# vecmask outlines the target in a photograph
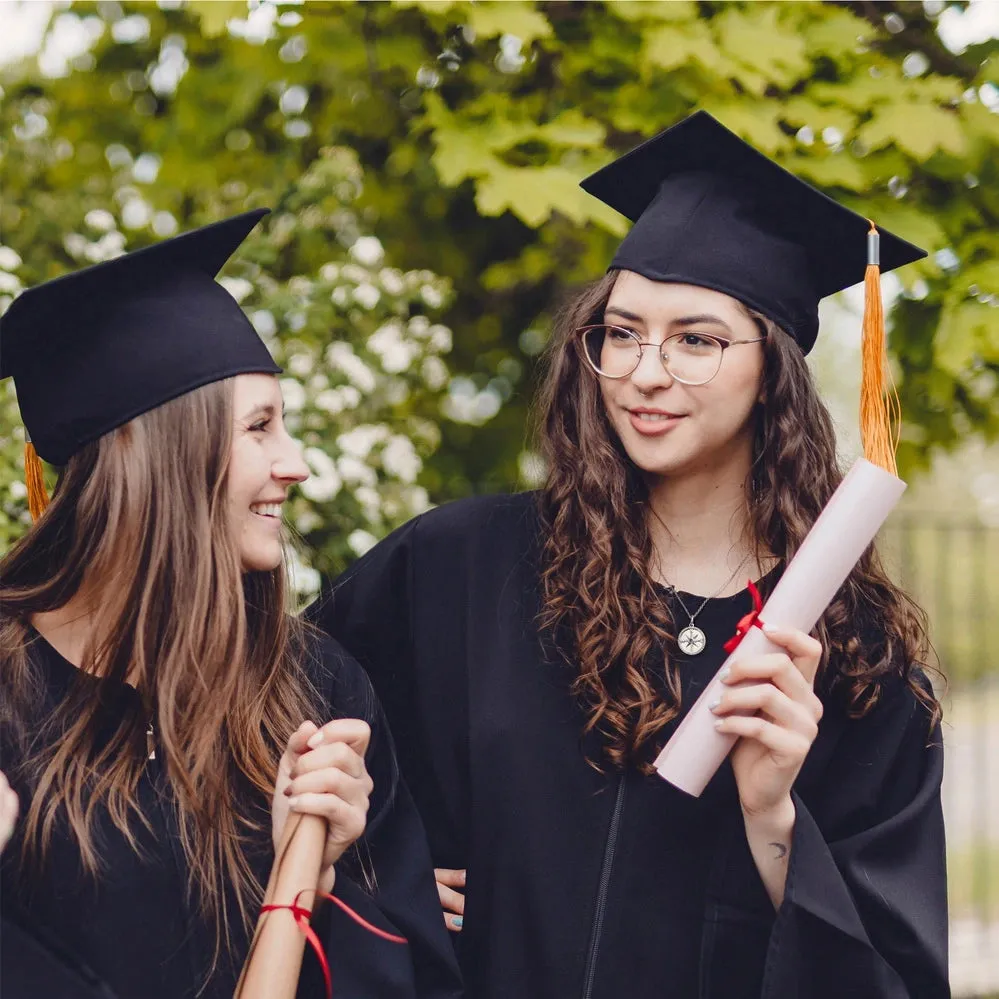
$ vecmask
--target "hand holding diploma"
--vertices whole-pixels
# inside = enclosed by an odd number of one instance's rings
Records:
[[[655,761],[656,769],[663,778],[692,795],[699,796],[743,732],[733,727],[721,732],[714,725],[716,719],[710,707],[726,689],[720,678],[726,668],[732,669],[737,660],[791,652],[792,658],[798,653],[768,636],[762,629],[763,623],[779,627],[782,632],[808,632],[813,628],[905,490],[905,483],[871,462],[860,458],[848,473],[816,521],[756,620],[740,628],[739,643],[718,674],[710,681]]]
[[[363,833],[373,784],[363,760],[371,734],[367,723],[354,719],[336,719],[319,728],[312,722],[304,722],[290,738],[280,763],[272,806],[272,827],[275,846],[275,859],[265,896],[265,903],[235,995],[239,999],[293,999],[297,990],[311,910],[317,892],[329,893],[334,885],[334,864]]]

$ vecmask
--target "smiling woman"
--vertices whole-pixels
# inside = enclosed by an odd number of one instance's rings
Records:
[[[460,992],[452,954],[440,922],[424,836],[399,774],[378,704],[358,665],[335,644],[307,629],[287,608],[281,510],[289,490],[309,472],[284,424],[277,366],[234,299],[215,281],[215,274],[265,212],[250,212],[29,290],[3,316],[2,376],[13,376],[24,421],[39,455],[62,469],[50,506],[35,492],[37,523],[0,563],[0,754],[20,803],[20,821],[5,790],[0,798],[0,936],[4,997],[56,996],[231,997],[281,834],[292,811],[324,818],[327,831],[320,883],[338,905],[317,905],[313,922],[337,981],[338,997],[448,997]],[[306,966],[299,997],[325,994],[318,970]],[[46,989],[51,967],[63,977]]]
[[[739,738],[730,759],[696,800],[658,778],[651,762],[727,656],[725,646],[753,605],[753,587],[769,593],[841,480],[832,422],[815,389],[804,357],[818,335],[818,300],[865,277],[868,244],[879,241],[885,269],[918,259],[922,251],[887,233],[869,238],[869,223],[790,175],[701,112],[609,165],[582,186],[636,222],[603,277],[574,296],[555,322],[539,404],[539,436],[549,475],[539,493],[465,500],[425,513],[375,547],[328,590],[311,614],[361,659],[384,702],[431,844],[446,922],[461,935],[459,952],[469,991],[479,999],[632,999],[943,998],[948,995],[939,708],[922,667],[928,655],[921,615],[867,551],[811,636],[776,627],[767,634],[780,653],[736,658],[713,710],[718,728]]]

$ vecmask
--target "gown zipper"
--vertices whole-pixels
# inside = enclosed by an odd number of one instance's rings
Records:
[[[602,933],[607,897],[616,849],[620,823],[624,803],[626,783],[623,773],[619,778],[614,808],[608,830],[599,882],[590,941],[585,969],[582,999],[592,999],[596,968],[596,962]]]

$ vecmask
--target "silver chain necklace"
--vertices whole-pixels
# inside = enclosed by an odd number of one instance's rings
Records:
[[[688,656],[696,656],[703,652],[708,641],[703,630],[696,626],[695,619],[703,610],[709,601],[713,599],[731,584],[750,559],[752,553],[747,553],[737,567],[719,588],[712,594],[704,599],[701,604],[694,613],[690,612],[684,603],[675,586],[669,584],[668,589],[675,597],[689,620],[689,624],[678,633],[677,640],[680,650]]]

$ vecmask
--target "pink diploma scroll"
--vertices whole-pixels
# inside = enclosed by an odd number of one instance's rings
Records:
[[[906,483],[862,458],[855,463],[825,507],[760,613],[761,622],[810,633],[904,492]],[[716,673],[657,758],[654,767],[665,780],[693,796],[699,796],[731,750],[737,738],[714,730],[715,717],[708,706],[725,690]],[[760,629],[752,626],[718,672],[735,658],[781,651]]]

